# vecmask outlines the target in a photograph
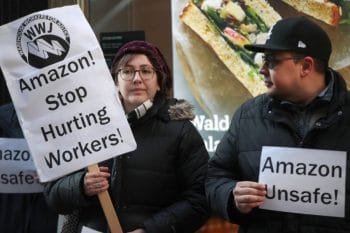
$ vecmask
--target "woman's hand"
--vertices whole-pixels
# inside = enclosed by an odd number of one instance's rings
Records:
[[[108,179],[110,175],[108,167],[99,167],[100,171],[98,172],[86,172],[84,178],[84,191],[87,196],[92,196],[107,190],[109,187]]]
[[[236,186],[232,191],[236,207],[242,213],[249,213],[252,209],[261,205],[262,205],[265,199],[266,192],[265,185],[254,182],[248,181],[240,181],[242,182],[237,182]]]

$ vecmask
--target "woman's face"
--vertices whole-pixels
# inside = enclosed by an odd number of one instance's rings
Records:
[[[153,66],[147,56],[143,54],[136,54],[131,60],[127,62],[125,66],[121,67],[118,71],[118,82],[119,90],[123,100],[124,108],[127,113],[130,112],[143,103],[149,99],[153,100],[156,93],[160,88],[157,80],[157,74],[155,71]]]

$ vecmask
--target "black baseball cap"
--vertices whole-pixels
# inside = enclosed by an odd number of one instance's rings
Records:
[[[268,37],[265,44],[253,44],[245,45],[245,49],[256,52],[265,52],[266,50],[279,51],[290,51],[307,55],[317,58],[324,61],[328,63],[332,50],[332,46],[329,38],[326,32],[319,26],[315,23],[309,20],[303,16],[297,17],[292,17],[279,20],[274,26],[272,26],[268,34]]]

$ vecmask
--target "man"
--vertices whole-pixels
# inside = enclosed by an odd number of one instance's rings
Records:
[[[214,212],[226,219],[240,225],[239,232],[251,233],[316,232],[350,232],[350,178],[347,174],[345,192],[345,217],[333,217],[274,211],[259,208],[266,200],[265,184],[258,183],[261,150],[263,146],[273,146],[345,151],[349,154],[350,148],[350,96],[346,89],[346,85],[343,78],[336,72],[327,66],[332,50],[330,41],[326,33],[317,25],[303,17],[293,17],[278,21],[269,32],[269,37],[264,44],[246,45],[247,50],[264,53],[262,66],[260,73],[264,76],[267,93],[252,99],[243,104],[234,115],[230,128],[226,133],[209,163],[208,176],[206,183],[207,198]],[[347,162],[348,169],[350,161],[348,157]]]
[[[0,189],[0,232],[13,233],[53,233],[57,232],[57,224],[58,214],[49,209],[49,208],[42,193],[1,193]],[[24,137],[18,121],[16,113],[13,104],[8,104],[0,106],[0,137],[9,138],[22,138]]]

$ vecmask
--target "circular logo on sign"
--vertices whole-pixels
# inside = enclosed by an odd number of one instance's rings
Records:
[[[70,39],[69,34],[64,25],[57,19],[51,16],[40,14],[36,14],[26,19],[20,26],[17,32],[16,42],[17,50],[24,61],[35,68],[42,68],[60,61],[64,59],[69,51]]]

